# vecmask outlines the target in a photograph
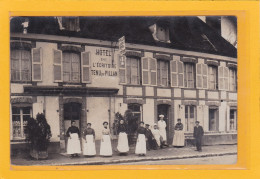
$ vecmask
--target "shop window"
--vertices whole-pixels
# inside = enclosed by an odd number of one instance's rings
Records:
[[[216,90],[217,88],[217,67],[215,66],[210,65],[209,67],[208,65],[208,88],[212,90]]]
[[[30,107],[12,107],[12,135],[13,139],[24,139],[26,137],[25,134],[26,129],[28,121],[32,115],[32,108]]]
[[[168,83],[169,75],[169,62],[164,60],[157,60],[157,82],[158,86],[168,86],[169,82]]]
[[[66,82],[73,82],[77,83],[80,82],[80,58],[79,54],[70,52],[63,52],[63,81]]]
[[[195,115],[196,111],[196,107],[191,105],[186,105],[185,108],[185,115],[186,127],[186,131],[189,132],[193,132],[194,126],[195,126],[196,116],[195,118],[196,114]]]
[[[184,63],[184,79],[185,87],[190,88],[194,88],[195,86],[195,73],[194,75],[195,69],[194,71],[195,65],[192,63]]]
[[[228,90],[233,91],[237,91],[237,70],[234,68],[230,68],[229,71],[229,75],[230,89]]]
[[[237,110],[235,109],[230,109],[230,129],[231,131],[234,130],[232,131],[237,130]]]
[[[140,60],[136,58],[131,57],[127,57],[126,62],[126,72],[127,84],[131,84],[138,85],[140,84]]]
[[[218,131],[218,110],[217,108],[213,108],[211,109],[210,107],[209,112],[209,131]]]

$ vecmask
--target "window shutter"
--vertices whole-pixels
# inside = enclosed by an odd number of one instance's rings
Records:
[[[119,83],[122,84],[126,84],[126,56],[118,55],[118,59],[119,73]]]
[[[196,77],[197,75],[196,84],[197,88],[202,88],[203,87],[202,83],[203,83],[202,79],[202,75],[203,71],[202,66],[204,64],[196,64]]]
[[[90,67],[91,61],[91,56],[90,52],[82,52],[81,55],[81,77],[82,83],[90,83],[91,81],[91,71]]]
[[[177,65],[177,61],[175,60],[171,60],[173,61],[170,61],[171,78],[171,87],[177,87],[178,85],[178,78]]]
[[[202,68],[203,66],[202,70],[202,74],[203,74],[202,78],[203,84],[203,88],[206,89],[208,88],[208,79],[207,81],[208,77],[208,66],[206,64],[202,64]]]
[[[157,60],[153,58],[151,58],[149,59],[150,71],[150,81],[151,79],[150,83],[151,85],[156,86],[157,84]]]
[[[143,59],[142,57],[142,84],[144,85],[148,85],[149,83],[149,58],[144,57]]]
[[[53,50],[53,56],[54,56],[53,58],[54,62],[53,60],[54,70],[53,68],[54,72],[54,82],[62,82],[63,78],[62,69],[62,51],[60,50]]]
[[[228,67],[224,67],[224,88],[225,90],[229,90],[229,68]]]
[[[184,67],[183,62],[179,61],[178,62],[178,86],[180,87],[184,87]]]
[[[224,72],[223,74],[224,70],[224,67],[220,66],[218,68],[218,88],[219,90],[223,90],[224,88]]]
[[[42,81],[42,48],[33,48],[32,51],[32,81]]]

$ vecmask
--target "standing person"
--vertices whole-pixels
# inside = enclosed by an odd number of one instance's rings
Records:
[[[195,122],[196,126],[194,127],[194,131],[193,135],[195,139],[196,145],[196,150],[194,151],[198,151],[200,152],[202,151],[201,147],[202,137],[204,134],[204,132],[202,126],[199,125],[199,121],[197,121]]]
[[[184,140],[185,142],[184,135],[183,124],[181,123],[181,119],[179,119],[181,118],[177,119],[177,124],[175,126],[175,132],[173,140],[173,144],[171,145],[178,147],[183,147],[184,145]]]
[[[108,127],[108,122],[104,122],[103,124],[104,128],[102,131],[102,135],[100,149],[100,155],[103,156],[112,156],[112,149],[111,140],[110,131]]]
[[[146,129],[144,127],[144,122],[140,122],[140,125],[138,129],[137,128],[137,132],[138,136],[136,145],[135,154],[138,154],[140,156],[145,156],[146,154],[146,139],[145,135],[146,133]]]
[[[117,148],[121,156],[122,155],[127,155],[128,150],[129,152],[129,147],[127,133],[127,128],[126,124],[125,124],[123,119],[121,119],[118,128],[117,133],[118,131],[118,144]]]
[[[167,143],[166,130],[166,126],[167,126],[165,121],[164,120],[164,116],[162,113],[160,116],[159,114],[158,128],[160,132],[162,139],[161,149],[163,146],[168,146]]]
[[[73,157],[77,157],[79,153],[80,154],[81,153],[80,140],[79,141],[80,135],[79,129],[76,125],[76,123],[73,119],[73,121],[71,121],[71,127],[69,127],[66,133],[67,138],[68,136],[67,150],[67,154],[71,155],[71,159]]]
[[[157,144],[153,135],[150,129],[149,128],[150,125],[149,124],[145,124],[146,134],[146,140],[147,138],[146,143],[146,147],[148,151],[151,149],[156,150],[157,148]]]
[[[87,127],[84,131],[83,135],[84,135],[83,137],[85,140],[83,152],[83,155],[88,156],[94,156],[96,155],[95,138],[95,133],[94,129],[91,128],[91,123],[89,123],[88,122]]]
[[[161,135],[159,129],[158,131],[158,127],[157,124],[154,124],[154,128],[152,129],[152,133],[155,139],[158,146],[161,146]]]

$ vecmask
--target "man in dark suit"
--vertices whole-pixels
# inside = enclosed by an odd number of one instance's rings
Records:
[[[194,131],[193,135],[195,139],[196,145],[197,150],[195,150],[200,152],[202,151],[201,147],[202,137],[204,134],[204,132],[202,126],[199,125],[199,121],[197,121],[195,122],[196,126],[194,127]]]

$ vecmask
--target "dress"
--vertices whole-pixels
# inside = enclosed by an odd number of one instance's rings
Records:
[[[166,132],[166,122],[164,121],[159,120],[158,123],[158,128],[163,139],[163,141],[167,141]]]
[[[184,141],[185,141],[183,128],[183,124],[181,123],[177,123],[175,126],[175,132],[172,145],[175,146],[184,146]]]
[[[145,135],[146,133],[146,129],[143,127],[139,127],[137,130],[138,136],[136,145],[135,154],[146,154],[146,139]]]
[[[117,148],[120,153],[125,153],[129,151],[129,147],[127,133],[127,129],[125,124],[120,124],[118,127],[118,135],[119,133],[118,140],[118,144]]]
[[[104,128],[102,131],[102,136],[100,148],[100,155],[103,156],[112,156],[112,148],[110,134],[110,130],[108,128]]]
[[[160,139],[161,135],[159,130],[158,129],[154,129],[153,128],[152,133],[156,141],[158,146],[161,146],[161,142]]]
[[[79,154],[81,153],[80,140],[79,141],[80,133],[78,127],[74,126],[71,126],[67,131],[66,136],[68,137],[67,150],[67,154]]]
[[[84,130],[84,139],[85,139],[83,151],[83,155],[90,156],[92,156],[96,155],[95,139],[95,133],[94,129],[90,128],[88,128]]]
[[[158,146],[157,147],[157,143],[150,129],[148,128],[146,128],[146,135],[147,141],[146,142],[146,146],[148,150],[152,149],[156,150]]]

